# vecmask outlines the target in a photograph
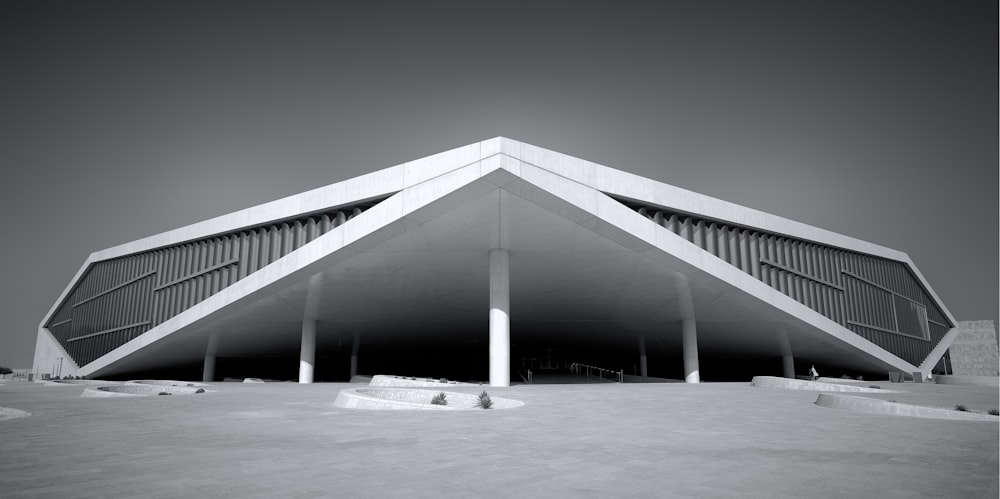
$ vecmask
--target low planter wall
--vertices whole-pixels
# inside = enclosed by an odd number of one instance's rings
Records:
[[[410,379],[404,376],[384,375],[375,375],[370,381],[369,386],[384,387],[436,387],[459,386],[475,386],[474,384],[454,381],[442,381],[431,378],[418,378]]]
[[[881,393],[901,393],[899,391],[838,384],[785,378],[768,376],[755,376],[751,382],[752,386],[768,388],[775,388],[805,390],[832,392],[858,392]]]
[[[168,380],[155,380],[146,379],[142,380],[131,380],[124,383],[127,384],[135,384],[148,385],[161,386],[184,387],[205,387],[209,386],[208,384],[199,382]]]
[[[85,389],[81,396],[86,398],[117,397],[156,396],[163,392],[173,395],[180,395],[197,394],[199,389],[205,392],[204,388],[192,386],[175,386],[167,384],[158,384],[135,382],[128,382],[123,384],[115,385],[92,386]],[[203,384],[199,383],[200,385],[207,386]]]
[[[79,386],[88,385],[86,386],[95,385],[114,385],[121,384],[122,382],[99,380],[70,380],[46,380],[42,386]]]
[[[822,407],[846,410],[861,413],[942,419],[972,421],[989,421],[995,424],[1000,420],[997,416],[939,408],[919,406],[864,397],[823,393],[818,396],[815,404]]]
[[[344,408],[398,410],[483,410],[475,406],[479,399],[478,395],[454,392],[443,392],[439,390],[428,390],[397,388],[362,387],[344,389],[340,391],[334,402],[335,406]],[[490,397],[493,404],[492,409],[505,409],[523,406],[524,402],[511,399],[496,397]],[[441,393],[445,393],[447,405],[435,405],[430,402],[432,398]]]
[[[1000,377],[992,376],[972,376],[950,375],[935,375],[934,380],[937,384],[960,385],[991,387],[1000,387]]]

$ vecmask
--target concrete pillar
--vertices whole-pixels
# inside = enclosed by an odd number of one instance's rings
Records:
[[[214,381],[214,377],[216,360],[216,356],[206,354],[204,358],[203,365],[203,375],[202,382],[210,382]]]
[[[209,338],[208,346],[207,346],[203,364],[203,382],[214,382],[216,362],[216,355],[218,340],[218,336],[216,333],[212,333]]]
[[[358,358],[359,348],[359,332],[355,331],[353,336],[350,369],[350,379],[357,375]]]
[[[696,324],[694,319],[683,319],[682,324],[683,358],[685,378],[685,383],[699,383],[700,379],[697,341],[697,337]]]
[[[299,384],[308,384],[313,383],[314,373],[316,338],[316,320],[305,319],[302,323],[301,345],[300,350]]]
[[[783,373],[783,377],[791,379],[795,379],[794,359],[791,354],[782,355]]]
[[[647,358],[645,340],[643,335],[640,335],[638,339],[639,357],[639,366],[640,376],[643,378],[647,378],[648,374],[647,365]]]
[[[490,300],[489,323],[490,340],[489,355],[489,380],[491,386],[505,387],[510,386],[510,356],[509,281],[509,252],[504,249],[491,249],[490,254]]]

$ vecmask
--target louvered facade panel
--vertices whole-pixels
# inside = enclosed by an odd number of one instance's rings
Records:
[[[667,208],[647,205],[631,200],[615,199],[651,220],[793,299],[912,364],[919,365],[950,328],[946,316],[903,263],[745,227],[674,212]],[[690,227],[708,227],[704,238],[692,237]]]
[[[356,216],[386,197],[356,205],[343,207],[327,212],[281,221],[104,261],[93,263],[45,325],[78,365],[85,365],[313,240]]]

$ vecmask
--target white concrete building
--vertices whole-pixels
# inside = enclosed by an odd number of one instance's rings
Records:
[[[813,364],[825,375],[929,372],[941,361],[956,333],[956,322],[907,254],[506,138],[493,138],[91,254],[39,325],[35,364],[44,367],[62,357],[63,374],[96,377],[132,376],[156,371],[209,380],[224,376],[293,377],[296,356],[300,381],[345,379],[358,371],[481,379],[502,387],[525,371],[563,370],[575,362],[633,374],[682,379],[746,379],[755,374],[806,374]]]

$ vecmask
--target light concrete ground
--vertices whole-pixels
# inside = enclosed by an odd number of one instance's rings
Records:
[[[746,383],[678,384],[521,385],[505,389],[488,388],[489,394],[523,400],[527,405],[517,409],[485,411],[366,411],[334,408],[333,399],[346,384],[212,384],[218,392],[194,395],[99,399],[79,398],[82,387],[46,387],[23,381],[0,387],[0,404],[32,412],[32,416],[0,422],[0,497],[741,497],[997,497],[998,424],[865,415],[814,406],[817,392],[755,388]],[[978,408],[998,407],[996,389],[907,383],[894,386],[911,392],[873,396],[948,406],[961,403]],[[449,390],[478,392],[481,387],[453,388]]]

